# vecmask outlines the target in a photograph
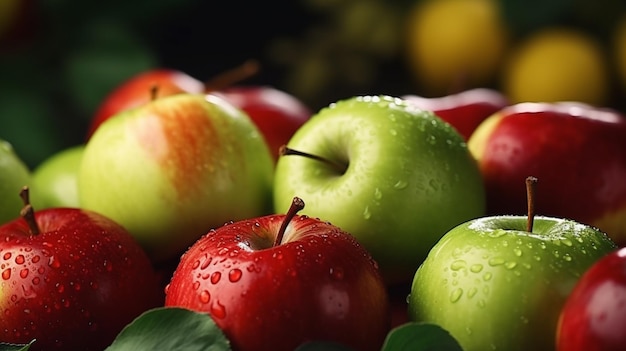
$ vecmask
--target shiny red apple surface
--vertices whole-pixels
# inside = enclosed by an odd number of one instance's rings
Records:
[[[39,232],[33,231],[27,220],[19,218],[0,227],[0,338],[3,342],[26,343],[36,339],[30,350],[102,350],[110,344],[123,327],[144,311],[163,304],[163,295],[148,257],[125,229],[109,219],[93,212],[70,208],[51,208],[35,212],[35,217]]]
[[[524,178],[532,174],[538,179],[536,201],[536,212],[544,215],[574,219],[580,222],[596,226],[604,231],[619,245],[626,244],[626,163],[626,119],[615,111],[597,108],[577,103],[522,103],[507,107],[481,123],[468,142],[469,148],[479,164],[484,179],[487,197],[487,210],[489,214],[524,214],[526,210],[526,192],[523,186]]]
[[[195,243],[183,256],[166,291],[166,306],[177,306],[208,313],[229,339],[234,350],[293,350],[306,341],[317,340],[337,342],[358,350],[379,350],[390,327],[390,310],[386,289],[375,262],[367,251],[349,234],[326,222],[304,216],[295,216],[284,230],[284,238],[275,242],[287,215],[271,215],[232,223],[211,231]]]
[[[264,136],[275,161],[279,158],[279,147],[286,144],[298,128],[304,124],[312,115],[312,111],[301,100],[286,92],[270,86],[234,86],[210,93],[220,96],[248,114]]]
[[[626,349],[626,248],[620,248],[597,261],[590,269],[586,271],[577,283],[568,298],[560,316],[557,334],[557,351],[617,351]]]
[[[450,124],[467,140],[482,121],[503,108],[509,105],[509,101],[503,94],[496,90],[485,88],[475,88],[469,90],[445,96],[431,98],[414,95],[406,95],[402,98],[413,104],[420,108],[432,111],[437,115]]]

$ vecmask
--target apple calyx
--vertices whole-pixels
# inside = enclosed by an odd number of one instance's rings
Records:
[[[20,210],[20,216],[25,220],[28,225],[30,234],[33,235],[37,235],[40,233],[40,229],[35,219],[35,215],[33,207],[30,203],[29,194],[29,188],[25,185],[21,190],[19,194],[25,206]]]
[[[205,83],[205,92],[217,91],[233,85],[236,83],[241,81],[254,75],[259,71],[260,67],[259,63],[255,60],[250,59],[246,61],[241,65],[222,73],[206,82]]]
[[[303,200],[298,197],[294,197],[292,201],[291,205],[288,211],[285,216],[275,240],[273,246],[277,246],[281,244],[287,227],[288,225],[298,212],[304,208],[305,204]]]
[[[320,156],[301,151],[290,148],[285,145],[282,145],[279,150],[279,155],[282,156],[290,156],[288,155],[302,156],[316,160],[325,163],[329,165],[339,172],[340,174],[344,174],[348,167],[348,165],[343,163],[332,161],[334,160],[327,159]]]
[[[535,176],[528,176],[525,181],[526,186],[527,202],[527,231],[532,232],[534,222],[535,210],[534,201],[536,188],[536,184],[538,180]]]

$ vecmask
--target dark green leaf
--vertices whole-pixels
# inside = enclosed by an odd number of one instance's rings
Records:
[[[112,344],[105,351],[151,351],[156,350],[179,351],[227,351],[231,350],[229,342],[223,333],[208,314],[200,313],[181,308],[169,307],[159,307],[146,312],[137,318],[123,329]]]
[[[462,348],[449,332],[437,325],[428,323],[411,322],[397,327],[390,331],[384,343],[382,351],[462,351]]]
[[[294,351],[353,351],[353,349],[341,344],[333,342],[327,341],[313,341],[302,344]]]
[[[20,344],[4,343],[0,343],[0,351],[28,351],[30,347],[35,341],[34,339],[27,344]]]

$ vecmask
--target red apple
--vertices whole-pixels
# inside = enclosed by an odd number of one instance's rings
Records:
[[[312,115],[312,111],[300,100],[294,96],[283,91],[270,86],[234,86],[211,93],[222,97],[248,114],[262,133],[276,162],[278,160],[280,147],[286,144],[298,128],[304,124]]]
[[[538,178],[537,212],[549,216],[567,218],[598,227],[605,232],[620,246],[626,243],[626,119],[616,112],[608,109],[594,108],[583,103],[521,103],[507,107],[481,123],[468,142],[469,149],[477,160],[484,179],[487,198],[487,213],[492,214],[525,214],[525,188],[519,186],[527,175],[532,174]]]
[[[420,108],[431,111],[450,124],[467,140],[482,121],[510,104],[508,100],[501,92],[492,89],[484,88],[475,88],[458,93],[440,97],[435,97],[431,98],[414,95],[405,95],[402,98],[416,105]]]
[[[22,217],[0,226],[0,293],[0,341],[14,343],[26,343],[36,339],[30,350],[102,350],[111,343],[123,327],[143,312],[163,303],[163,295],[148,257],[125,229],[111,220],[96,213],[74,208],[50,208],[33,213],[31,205],[25,205]]]
[[[598,260],[580,278],[567,299],[561,314],[557,330],[557,351],[616,351],[625,349],[626,337],[626,248],[620,248]]]
[[[124,82],[103,100],[90,124],[87,135],[88,140],[94,132],[105,120],[122,111],[145,104],[153,99],[153,89],[157,89],[156,94],[161,97],[182,93],[210,93],[221,97],[246,113],[260,130],[270,149],[276,163],[280,146],[287,143],[295,131],[312,115],[312,112],[301,100],[286,92],[270,86],[237,86],[232,84],[256,73],[259,65],[254,61],[248,61],[243,64],[219,75],[206,83],[196,79],[189,75],[180,71],[171,69],[157,69],[143,72]]]
[[[353,236],[322,220],[296,214],[305,204],[296,197],[289,211],[286,215],[275,214],[227,224],[211,231],[200,239],[183,255],[166,291],[166,306],[176,306],[209,313],[231,342],[234,350],[293,350],[303,343],[312,340],[321,340],[340,343],[358,350],[380,350],[385,337],[390,328],[390,308],[386,289],[375,261]]]
[[[153,88],[157,88],[159,97],[183,93],[200,93],[204,92],[205,87],[203,82],[196,79],[183,72],[176,70],[163,68],[142,72],[132,77],[123,83],[106,96],[98,108],[92,120],[87,133],[88,140],[98,127],[106,120],[121,111],[142,105],[153,99]]]

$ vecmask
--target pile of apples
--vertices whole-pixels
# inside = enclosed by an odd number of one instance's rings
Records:
[[[59,152],[30,172],[7,143],[2,146],[2,206],[0,232],[1,341],[32,350],[78,349],[83,350],[200,349],[269,350],[322,349],[345,350],[417,350],[433,347],[443,350],[617,350],[626,340],[624,332],[626,290],[626,234],[626,120],[616,111],[573,102],[512,104],[496,90],[476,89],[440,98],[376,95],[356,96],[335,102],[314,113],[294,96],[268,86],[226,86],[205,83],[176,70],[154,70],[129,79],[104,99],[82,144]],[[189,312],[193,322],[180,322],[180,312]],[[198,337],[207,325],[216,327]]]

